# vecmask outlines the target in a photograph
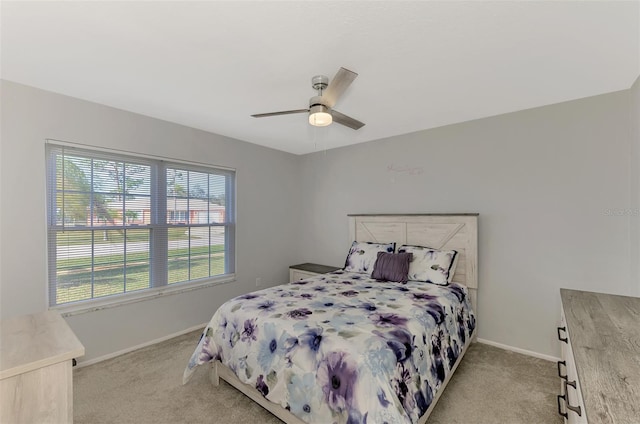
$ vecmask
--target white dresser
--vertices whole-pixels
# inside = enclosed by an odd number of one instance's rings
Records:
[[[561,388],[557,400],[558,411],[568,424],[581,423],[597,424],[604,423],[640,423],[640,298],[571,290],[561,289],[562,311],[561,326],[557,329],[562,348],[562,359],[558,363],[558,374],[561,379]]]
[[[49,311],[41,313],[13,318],[1,321],[0,346],[0,423],[72,423],[73,416],[72,359],[84,355],[84,348],[62,317],[56,312]]]

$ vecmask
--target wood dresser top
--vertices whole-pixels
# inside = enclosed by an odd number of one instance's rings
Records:
[[[58,312],[50,311],[41,313],[2,320],[0,328],[0,379],[3,379],[61,362],[84,355],[84,347]]]
[[[601,423],[640,423],[640,298],[571,290],[561,288],[561,297],[578,376],[584,401],[587,418],[590,424]]]
[[[290,268],[314,273],[323,274],[335,271],[341,269],[340,267],[336,267],[312,263],[304,263],[302,264],[294,265],[290,266]]]

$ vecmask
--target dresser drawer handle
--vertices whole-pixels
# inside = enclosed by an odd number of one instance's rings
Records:
[[[566,327],[557,327],[557,332],[558,338],[559,340],[568,344],[568,338],[563,338],[560,333],[560,331],[562,331],[566,332]]]
[[[579,416],[581,416],[581,408],[579,405],[574,407],[569,404],[568,397],[565,397],[565,403],[566,409],[571,411],[575,413]],[[577,390],[576,384],[576,380],[572,381],[565,380],[564,382],[565,396],[567,395],[567,387],[570,386]]]
[[[564,401],[564,402],[566,406],[566,394],[562,395],[557,395],[557,400],[558,414],[565,418],[566,419],[568,419],[568,415],[567,412],[562,412],[561,404],[561,400]]]
[[[561,379],[567,380],[567,374],[563,375],[562,376],[561,369],[561,365],[564,365],[566,372],[566,362],[564,361],[557,361],[557,365],[558,375]]]

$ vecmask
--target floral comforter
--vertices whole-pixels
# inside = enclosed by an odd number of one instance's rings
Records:
[[[210,321],[184,372],[184,383],[188,381],[197,365],[218,359],[233,371],[241,381],[256,388],[270,401],[281,405],[306,422],[331,423],[414,423],[427,410],[475,328],[475,320],[466,287],[456,284],[445,286],[410,281],[406,284],[375,281],[362,274],[337,271],[332,273],[262,290],[234,298],[221,306]]]

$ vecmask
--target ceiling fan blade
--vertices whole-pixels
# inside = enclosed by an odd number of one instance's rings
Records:
[[[358,75],[359,74],[341,67],[329,84],[326,90],[321,94],[326,106],[332,108],[340,97]]]
[[[334,122],[344,125],[355,130],[357,130],[365,125],[365,124],[355,119],[341,113],[335,110],[331,110],[331,114]]]
[[[266,113],[258,114],[251,115],[252,117],[257,118],[274,116],[292,114],[300,113],[309,112],[309,109],[297,109],[299,110],[294,110],[282,111]]]

